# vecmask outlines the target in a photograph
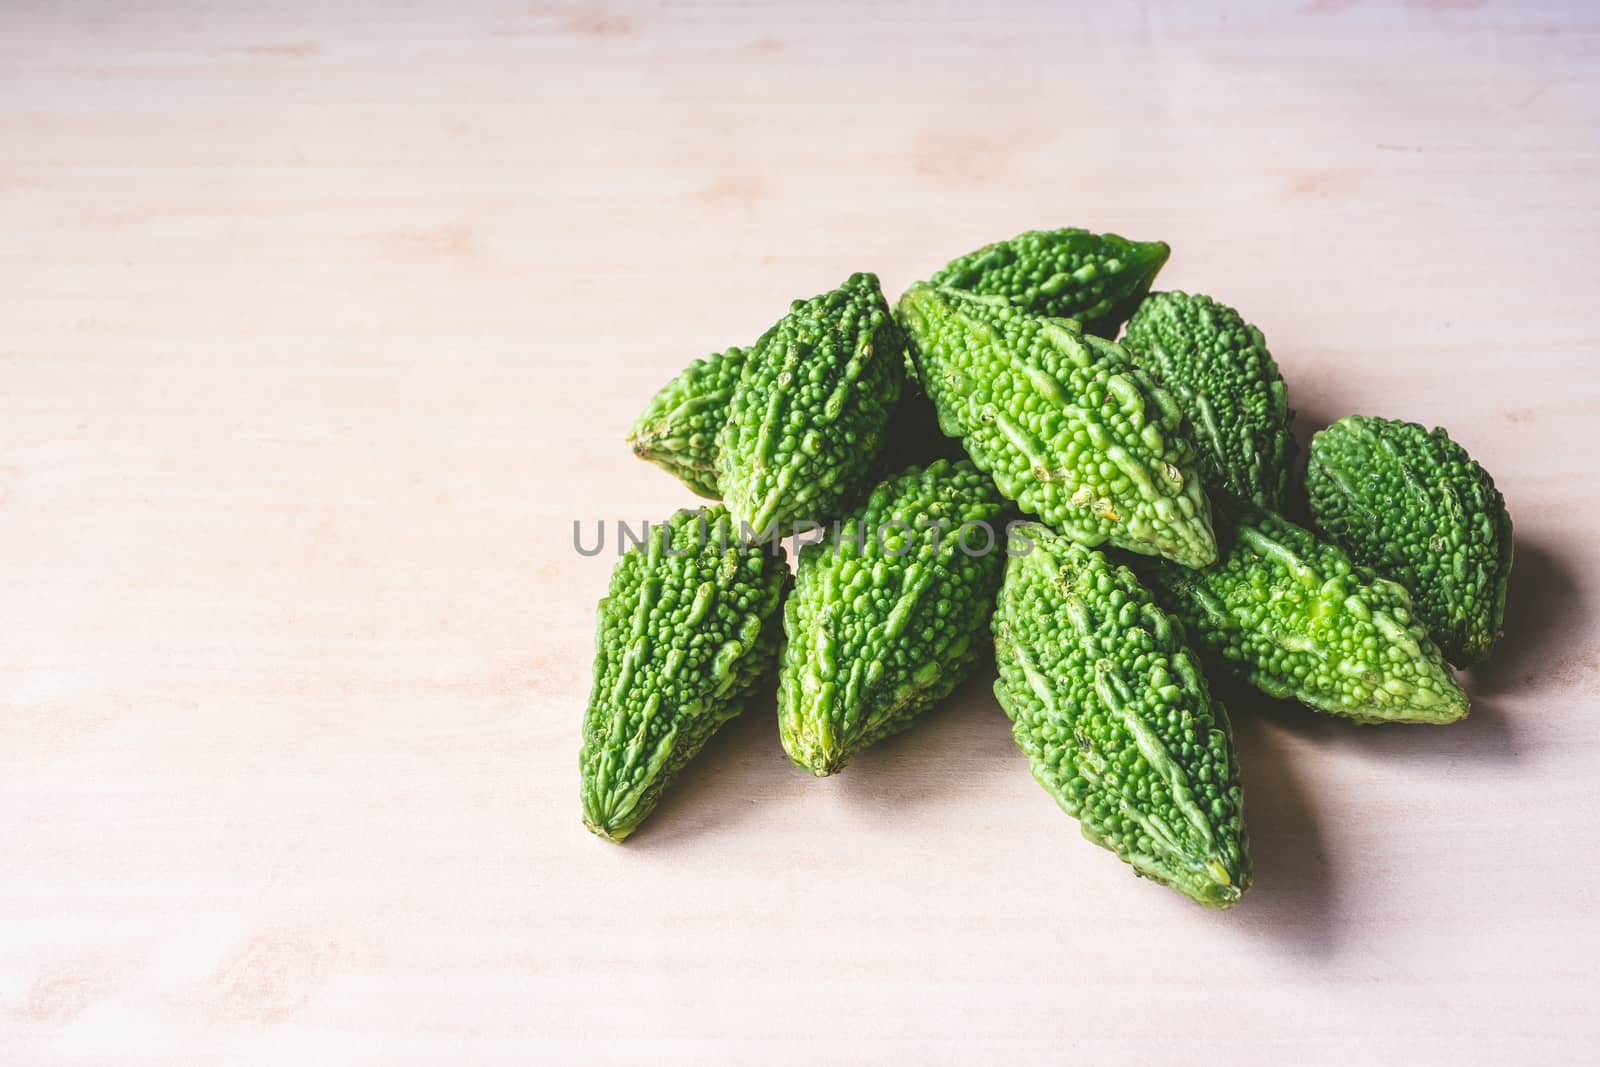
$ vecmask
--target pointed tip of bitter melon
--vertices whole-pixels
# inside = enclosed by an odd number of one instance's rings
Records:
[[[586,828],[598,837],[613,843],[621,843],[636,829],[642,820],[637,811],[637,806],[631,803],[620,803],[617,796],[602,797],[586,789],[583,796],[583,821]]]
[[[1135,241],[1109,233],[1104,239],[1116,249],[1116,258],[1128,272],[1122,294],[1112,302],[1101,315],[1085,317],[1083,324],[1086,333],[1113,339],[1149,293],[1157,276],[1170,258],[1171,248],[1167,243],[1160,241]]]
[[[619,813],[614,810],[601,810],[603,805],[586,794],[583,806],[583,821],[586,828],[592,833],[604,840],[615,843],[621,843],[637,828],[641,820],[630,812]]]
[[[1237,904],[1252,884],[1253,870],[1242,825],[1237,823],[1230,829],[1223,829],[1205,846],[1192,851],[1182,848],[1136,857],[1125,857],[1139,875],[1174,889],[1195,903],[1212,910],[1225,910]],[[1105,844],[1086,831],[1084,835],[1100,844]]]
[[[787,755],[796,766],[819,778],[826,777],[839,773],[850,763],[858,750],[858,746],[842,739],[831,730],[831,722],[826,711],[812,712],[807,716],[784,715],[785,708],[780,708],[780,739]]]
[[[1188,568],[1205,568],[1215,563],[1219,557],[1219,551],[1211,521],[1209,503],[1198,510],[1199,517],[1189,522],[1175,526],[1176,535],[1171,545],[1163,546],[1160,553]]]
[[[1157,499],[1158,515],[1165,521],[1159,532],[1137,540],[1131,537],[1112,542],[1119,547],[1144,555],[1159,556],[1191,569],[1207,568],[1219,559],[1219,549],[1210,500],[1198,478],[1168,465],[1168,476],[1181,486],[1179,496]]]
[[[791,754],[792,761],[802,769],[819,778],[828,777],[838,773],[847,767],[854,753],[835,752],[826,754],[818,753],[810,753],[798,758]]]
[[[1143,279],[1147,288],[1152,283],[1155,277],[1170,258],[1171,248],[1165,241],[1134,241],[1133,244],[1143,268]]]
[[[1252,878],[1248,862],[1228,864],[1222,857],[1214,856],[1207,860],[1202,869],[1191,884],[1179,887],[1189,898],[1204,907],[1214,910],[1225,910],[1234,906],[1250,887]]]
[[[1133,865],[1138,873],[1170,887],[1201,906],[1213,910],[1225,910],[1237,904],[1252,884],[1253,873],[1246,840],[1241,830],[1238,834],[1224,834],[1206,851],[1180,856],[1168,856],[1162,861],[1145,864],[1135,861]]]
[[[781,670],[777,698],[780,741],[786,754],[794,765],[819,778],[831,776],[843,770],[862,747],[853,732],[842,730],[838,725],[842,716],[835,704],[838,693],[831,685],[815,686],[808,684],[802,672]],[[786,603],[786,627],[792,629],[799,624],[793,618],[799,602],[792,596]]]
[[[633,454],[636,458],[658,466],[662,466],[663,457],[656,446],[654,439],[641,429],[637,428],[628,434],[625,441]]]
[[[609,842],[620,844],[630,835],[635,827],[631,826],[621,827],[608,827],[602,824],[598,824],[586,818],[584,822],[587,829],[598,837]]]

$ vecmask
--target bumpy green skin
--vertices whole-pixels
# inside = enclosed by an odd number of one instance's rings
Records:
[[[1003,516],[1008,508],[988,477],[967,461],[938,461],[923,470],[913,468],[878,485],[860,510],[841,521],[839,531],[800,550],[795,588],[784,604],[785,643],[779,672],[778,713],[781,740],[792,761],[820,777],[839,771],[863,748],[910,726],[916,717],[944,698],[972,671],[988,647],[987,623],[1005,564]]]
[[[1037,525],[1020,526],[992,622],[999,676],[994,689],[1036,778],[1067,813],[1079,819],[1084,837],[1114,852],[1140,874],[1171,887],[1208,908],[1227,908],[1237,902],[1251,883],[1252,871],[1243,824],[1237,760],[1226,711],[1212,700],[1195,656],[1185,645],[1181,626],[1159,607],[1128,569]],[[1024,538],[1033,548],[1021,554]]]
[[[1190,635],[1219,667],[1275,697],[1291,697],[1313,708],[1365,723],[1450,723],[1467,715],[1468,700],[1413,612],[1406,589],[1353,563],[1341,548],[1270,512],[1242,509],[1231,531],[1223,530],[1224,556],[1214,567],[1196,571],[1159,561],[1139,568],[1166,608],[1182,619]]]
[[[737,522],[756,540],[785,535],[795,523],[826,523],[847,508],[862,487],[885,426],[899,400],[904,378],[903,339],[873,274],[857,273],[836,290],[792,305],[790,312],[759,340],[747,358],[717,444],[716,470],[725,503]]]
[[[1176,400],[1112,342],[1082,334],[1076,321],[1038,317],[1001,298],[918,284],[903,296],[899,310],[926,390],[948,435],[959,435],[974,462],[993,476],[1001,491],[1050,526],[1090,547],[1106,543],[1144,554],[1158,554],[1195,567],[1214,561],[1216,547],[1195,453]]]
[[[736,347],[694,362],[655,394],[626,436],[633,453],[674,475],[696,494],[709,499],[720,499],[716,470],[717,439],[727,419],[734,391],[739,380],[748,350]]]
[[[1077,319],[1088,333],[1111,339],[1139,304],[1170,255],[1170,247],[1162,242],[1134,242],[1113,234],[1097,235],[1080,228],[1027,232],[956,259],[933,276],[929,283],[1012,299],[1038,315]]]
[[[1513,556],[1512,522],[1490,475],[1441,429],[1428,430],[1419,424],[1352,415],[1315,434],[1310,447],[1306,486],[1314,522],[1325,535],[1345,549],[1354,560],[1403,585],[1412,595],[1417,615],[1450,662],[1463,668],[1485,658],[1501,631],[1506,587]]]
[[[1147,296],[1128,324],[1121,345],[1177,397],[1192,425],[1207,486],[1231,499],[1275,510],[1281,505],[1297,446],[1291,431],[1293,416],[1284,382],[1259,330],[1248,323],[1234,309],[1205,296],[1173,291]]]
[[[646,544],[630,549],[616,564],[607,596],[599,604],[593,687],[585,717],[580,758],[583,819],[591,831],[614,842],[625,839],[654,808],[663,789],[721,725],[742,711],[747,696],[775,666],[780,638],[779,603],[787,572],[782,551],[744,545],[722,506],[699,511],[679,511],[667,523],[652,525]]]
[[[671,473],[698,495],[715,501],[721,497],[716,474],[717,438],[727,419],[733,393],[749,349],[735,347],[694,362],[654,395],[626,437],[635,454]],[[871,485],[912,465],[924,466],[939,459],[961,459],[966,455],[959,439],[946,436],[940,428],[936,409],[915,382],[908,380],[889,420],[880,436],[880,447],[870,466],[866,484]]]

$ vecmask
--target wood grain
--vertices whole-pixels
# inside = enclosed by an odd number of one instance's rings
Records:
[[[0,868],[0,1058],[8,1063],[887,1062],[1579,1062],[1598,1041],[1600,602],[1595,574],[1600,234],[1600,16],[1586,3],[987,5],[312,3],[32,3],[0,4]],[[1357,729],[1251,697],[1235,702],[1258,884],[1233,913],[1205,914],[1087,845],[1030,778],[982,677],[921,726],[819,782],[785,764],[766,702],[719,737],[642,833],[621,849],[590,838],[577,820],[576,755],[597,601],[611,562],[573,553],[572,522],[660,517],[688,500],[669,478],[628,456],[620,435],[651,391],[691,357],[753,338],[795,298],[874,268],[892,293],[966,248],[1030,227],[1077,224],[1173,244],[1164,287],[1204,289],[1240,307],[1267,332],[1307,431],[1353,410],[1446,424],[1496,475],[1517,521],[1517,555],[1504,648],[1469,680],[1473,717],[1452,729]]]

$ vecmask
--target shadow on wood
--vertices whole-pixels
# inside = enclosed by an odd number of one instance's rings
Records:
[[[1245,821],[1254,869],[1254,886],[1231,913],[1255,934],[1273,942],[1298,957],[1321,958],[1333,956],[1338,944],[1338,878],[1328,860],[1313,802],[1296,774],[1275,725],[1264,720],[1253,708],[1239,709],[1225,697],[1238,746],[1245,802]]]
[[[1444,726],[1417,724],[1360,724],[1314,710],[1291,700],[1278,700],[1256,692],[1230,704],[1243,702],[1284,730],[1307,739],[1322,748],[1349,751],[1397,764],[1463,764],[1490,767],[1515,763],[1523,754],[1512,724],[1490,699],[1473,699],[1470,714],[1463,720]]]
[[[641,852],[678,845],[697,834],[723,834],[749,817],[758,805],[809,792],[811,803],[848,804],[869,813],[878,808],[887,824],[901,818],[910,805],[952,803],[993,775],[1027,773],[1011,742],[1009,723],[992,695],[993,668],[969,677],[949,698],[919,718],[911,728],[869,747],[837,774],[820,781],[792,764],[782,749],[776,726],[775,685],[770,683],[752,699],[745,713],[725,726],[665,791],[659,805],[623,846]]]
[[[753,695],[744,713],[724,726],[666,789],[656,809],[622,847],[642,852],[671,848],[696,835],[726,833],[750,815],[755,806],[795,770],[786,757],[777,737],[774,679]]]
[[[1011,740],[1010,723],[993,695],[995,672],[991,665],[966,680],[939,706],[926,713],[909,730],[885,739],[864,751],[830,783],[839,802],[882,807],[886,819],[897,819],[909,804],[943,804],[977,789],[980,783],[1002,774],[1027,774],[1026,765]]]
[[[1580,632],[1588,619],[1577,572],[1544,548],[1522,536],[1517,536],[1508,588],[1503,633],[1486,662],[1470,669],[1469,693],[1536,692],[1547,689],[1569,688],[1585,666],[1591,673],[1600,673],[1600,649],[1591,650],[1588,664],[1573,664],[1569,644],[1554,639],[1556,635]]]

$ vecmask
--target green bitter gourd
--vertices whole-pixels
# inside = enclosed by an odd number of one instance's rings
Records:
[[[726,504],[745,535],[758,541],[786,534],[792,525],[804,522],[826,523],[854,501],[880,443],[880,436],[899,399],[904,377],[903,339],[873,274],[857,273],[836,290],[792,305],[790,312],[758,341],[747,357],[716,446],[716,476]]]
[[[1171,253],[1166,243],[1132,241],[1113,234],[1095,234],[1083,229],[1070,228],[1047,231],[1030,231],[990,245],[952,261],[930,278],[930,284],[1001,296],[1017,302],[1036,314],[1078,320],[1089,334],[1111,338],[1134,311]]]
[[[670,472],[697,495],[715,500],[721,497],[716,474],[717,438],[728,417],[729,407],[748,349],[734,348],[695,362],[657,392],[629,431],[627,441],[636,455]],[[939,459],[957,459],[966,456],[959,439],[945,436],[939,426],[936,410],[919,387],[908,381],[890,418],[880,435],[881,447],[869,468],[868,485],[912,465],[924,465]]]
[[[1013,723],[1013,734],[1035,776],[1065,812],[1079,819],[1084,837],[1116,853],[1142,875],[1169,886],[1208,908],[1226,908],[1237,902],[1251,883],[1252,871],[1244,829],[1238,764],[1226,711],[1213,699],[1180,625],[1161,609],[1128,569],[1039,525],[1019,526],[993,620],[998,676],[994,692]]]
[[[987,624],[1004,566],[1004,531],[997,525],[1008,507],[985,474],[963,460],[934,462],[924,470],[913,468],[878,484],[860,510],[836,524],[826,539],[800,549],[795,586],[783,607],[785,642],[779,670],[778,715],[782,743],[795,764],[820,776],[840,771],[861,749],[910,726],[917,717],[948,695],[974,668],[988,648]]]
[[[1109,544],[1144,554],[1160,554],[1189,565],[1203,566],[1215,560],[1216,546],[1195,452],[1177,402],[1114,343],[1082,333],[1076,321],[1035,316],[1002,298],[919,284],[904,293],[899,310],[925,388],[947,434],[958,435],[975,463],[993,476],[1002,493],[1048,525],[1089,546]]]
[[[741,373],[748,350],[736,347],[693,362],[653,396],[628,433],[627,441],[635,454],[672,474],[697,495],[711,499],[720,498],[716,470],[716,441],[727,419],[733,392]]]
[[[1232,515],[1232,529],[1222,528],[1224,555],[1214,567],[1195,570],[1157,561],[1138,567],[1166,608],[1182,619],[1190,635],[1221,669],[1275,697],[1291,697],[1311,707],[1360,722],[1450,723],[1467,714],[1468,700],[1413,612],[1407,590],[1353,563],[1343,550],[1273,513],[1246,508]]]
[[[1206,296],[1173,291],[1149,295],[1130,319],[1121,343],[1129,353],[1175,395],[1190,420],[1208,487],[1235,500],[1274,510],[1280,506],[1297,446],[1291,431],[1294,412],[1288,406],[1285,384],[1259,330],[1245,321],[1237,311]]]
[[[718,506],[699,511],[680,511],[664,524],[651,525],[646,541],[625,553],[614,568],[607,595],[599,604],[593,687],[584,720],[580,764],[583,819],[592,832],[615,842],[625,839],[654,808],[663,789],[719,727],[742,711],[749,693],[775,666],[781,631],[779,603],[787,572],[782,550],[742,543],[725,509]]]
[[[1350,415],[1312,436],[1305,486],[1316,526],[1358,562],[1403,585],[1411,593],[1417,614],[1446,657],[1457,666],[1466,667],[1485,658],[1500,633],[1513,550],[1512,524],[1502,496],[1487,472],[1442,429],[1428,430],[1417,423]]]

